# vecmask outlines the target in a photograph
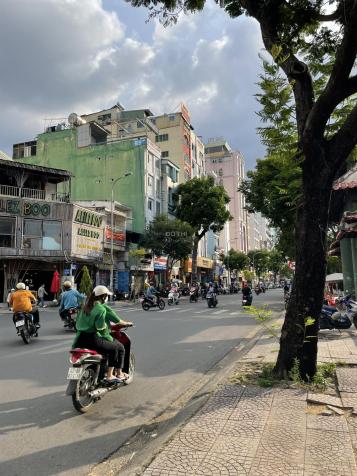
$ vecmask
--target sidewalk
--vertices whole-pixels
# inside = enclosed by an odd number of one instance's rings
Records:
[[[357,476],[357,468],[354,454],[357,450],[357,406],[357,367],[343,366],[337,368],[337,389],[329,387],[329,394],[313,394],[302,388],[282,387],[264,388],[254,385],[233,384],[231,379],[217,390],[208,401],[188,423],[181,429],[143,472],[143,476],[172,476],[176,475],[199,476],[203,475],[297,476]],[[356,332],[351,331],[339,332],[325,331],[320,335],[319,354],[320,361],[353,364],[357,364]],[[276,340],[264,335],[249,353],[238,362],[237,369],[248,365],[275,361],[278,347]]]

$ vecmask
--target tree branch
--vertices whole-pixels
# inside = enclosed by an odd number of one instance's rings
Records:
[[[328,121],[332,113],[338,104],[348,97],[356,92],[357,84],[357,76],[349,77],[355,62],[357,53],[357,1],[355,1],[346,21],[343,37],[341,43],[336,52],[336,59],[329,79],[324,90],[316,102],[307,121],[305,131],[306,135],[314,135],[322,138]]]
[[[352,151],[357,144],[357,104],[356,104],[343,125],[340,129],[330,141],[330,155],[335,162],[338,167]]]

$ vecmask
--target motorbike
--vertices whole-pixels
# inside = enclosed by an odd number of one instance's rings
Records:
[[[78,307],[74,307],[74,308],[65,309],[61,311],[60,316],[64,323],[64,327],[66,327],[70,329],[76,330],[76,315],[79,309]]]
[[[192,286],[189,293],[190,295],[189,301],[192,302],[197,302],[198,300],[198,289],[196,287]]]
[[[257,296],[258,295],[262,292],[262,289],[258,286],[257,285],[254,289],[254,290]]]
[[[113,324],[111,328],[111,335],[125,346],[125,355],[123,371],[130,376],[124,381],[112,384],[104,379],[107,368],[107,358],[94,350],[78,348],[70,350],[70,365],[67,376],[68,384],[66,392],[66,396],[71,396],[73,405],[76,410],[81,413],[87,412],[92,405],[98,401],[107,393],[118,389],[131,383],[134,379],[135,367],[135,357],[131,349],[131,340],[124,330],[128,326],[123,326],[119,324]]]
[[[242,296],[242,306],[244,307],[251,306],[252,304],[253,296],[251,292],[250,294]]]
[[[201,288],[201,296],[202,300],[205,299],[206,299],[207,293],[207,289],[205,286]]]
[[[144,296],[142,302],[142,306],[143,310],[148,311],[150,308],[157,307],[161,310],[163,310],[165,307],[165,301],[160,297],[159,296],[158,300],[150,298],[146,296]]]
[[[13,321],[17,331],[17,334],[21,336],[22,339],[25,344],[29,344],[32,337],[38,337],[38,328],[33,321],[33,317],[31,313],[23,312],[16,312],[13,317]]]
[[[285,309],[287,309],[289,300],[290,298],[290,294],[289,292],[285,292],[284,295],[284,303]]]
[[[177,289],[176,288],[172,288],[174,289],[171,289],[168,295],[168,305],[172,305],[174,304],[178,305],[179,303],[179,294]]]
[[[353,323],[357,329],[357,302],[353,301],[349,295],[339,301],[339,305],[341,305],[341,310],[334,306],[323,305],[321,310],[319,322],[319,330],[328,329],[347,329],[351,327]],[[342,309],[343,306],[346,309]]]
[[[206,295],[207,304],[209,308],[216,307],[218,303],[217,297],[215,292],[213,291],[208,291]]]

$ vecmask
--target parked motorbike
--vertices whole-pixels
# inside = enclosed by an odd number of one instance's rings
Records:
[[[78,412],[83,413],[87,412],[92,405],[103,397],[106,393],[116,390],[121,387],[128,385],[133,381],[135,370],[135,357],[131,349],[131,340],[124,330],[129,326],[123,326],[119,323],[111,326],[111,335],[125,346],[125,355],[123,371],[129,375],[128,379],[116,384],[112,384],[104,379],[107,368],[107,358],[94,350],[78,348],[70,350],[70,365],[67,377],[69,381],[65,395],[71,396],[74,407]]]
[[[185,285],[181,287],[180,291],[182,296],[188,296],[190,293],[190,288],[186,285]]]
[[[61,311],[60,316],[64,323],[64,327],[66,327],[70,329],[76,330],[76,315],[79,309],[78,307],[74,307],[74,308],[65,309]]]
[[[321,310],[319,322],[319,330],[328,329],[349,329],[353,323],[357,329],[357,302],[353,301],[350,296],[345,296],[347,297],[341,299],[338,304],[339,304],[340,309],[334,306],[323,305]]]
[[[143,310],[148,311],[150,308],[157,307],[161,310],[163,310],[165,307],[165,302],[160,296],[157,301],[157,299],[153,299],[146,296],[144,296],[142,302],[142,306]]]
[[[243,295],[242,298],[242,306],[247,307],[252,305],[253,296],[251,292],[249,295]]]
[[[174,304],[178,305],[179,303],[179,294],[177,289],[176,288],[172,288],[169,293],[168,296],[168,305],[172,305]]]
[[[25,344],[29,344],[32,337],[38,337],[38,328],[33,321],[33,317],[31,313],[21,312],[16,312],[13,317],[13,321],[17,331],[17,334],[21,336]]]
[[[216,307],[218,303],[217,296],[215,292],[213,291],[208,291],[206,295],[207,304],[209,308]]]

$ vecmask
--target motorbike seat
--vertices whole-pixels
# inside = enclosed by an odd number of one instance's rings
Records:
[[[68,351],[72,354],[87,354],[96,355],[100,356],[101,354],[94,350],[83,348],[75,348]]]

